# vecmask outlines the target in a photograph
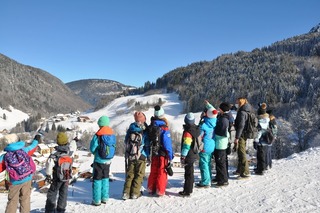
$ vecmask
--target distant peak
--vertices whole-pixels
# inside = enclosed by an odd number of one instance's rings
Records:
[[[320,32],[320,22],[319,24],[313,27],[309,32],[310,33]]]

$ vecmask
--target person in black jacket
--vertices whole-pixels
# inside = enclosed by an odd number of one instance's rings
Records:
[[[196,138],[198,138],[200,134],[200,128],[196,125],[195,124],[195,118],[193,112],[188,112],[190,113],[187,113],[184,120],[185,124],[183,126],[184,130],[181,143],[181,164],[184,165],[185,172],[184,176],[185,180],[183,191],[180,191],[179,194],[184,197],[186,196],[190,196],[193,191],[194,179],[194,163],[197,158],[198,154],[194,152],[194,148],[196,142]]]

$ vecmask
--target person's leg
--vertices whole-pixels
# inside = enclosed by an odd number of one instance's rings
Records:
[[[135,173],[134,175],[134,173],[135,163],[133,161],[129,161],[128,164],[126,178],[124,185],[123,192],[123,197],[124,199],[128,199],[130,195],[131,191],[131,188]]]
[[[58,191],[58,186],[56,181],[53,181],[51,184],[49,189],[47,193],[47,198],[45,208],[45,212],[48,213],[55,212],[56,204],[56,198]]]
[[[240,176],[248,176],[250,174],[249,169],[248,160],[247,162],[246,153],[246,141],[245,139],[241,137],[239,140],[238,145],[238,150],[239,166],[239,170]]]
[[[160,164],[158,168],[158,174],[156,186],[157,190],[157,195],[161,196],[166,194],[165,193],[165,192],[167,184],[168,179],[166,170],[165,169],[168,163],[168,161],[165,156],[160,156]]]
[[[149,194],[155,194],[156,192],[156,187],[158,175],[158,169],[160,166],[160,157],[158,156],[153,156],[151,161],[151,165],[150,172],[148,179],[148,183],[147,185]]]
[[[146,165],[146,161],[144,160],[138,160],[136,163],[135,169],[134,172],[134,177],[131,189],[131,195],[129,195],[133,198],[137,198],[141,196],[141,188],[143,180],[143,178],[145,174]]]
[[[24,183],[23,182],[20,192],[20,199],[19,197],[20,203],[20,212],[30,212],[30,204],[31,188],[31,180]]]
[[[184,168],[185,170],[184,178],[185,178],[184,188],[183,192],[186,194],[191,194],[193,192],[194,176],[194,167],[193,163],[188,163],[190,164],[186,164]]]
[[[59,182],[59,195],[57,203],[57,212],[59,212],[64,213],[66,209],[67,203],[68,192],[68,188],[69,182]]]
[[[22,184],[18,185],[10,185],[9,187],[9,191],[7,204],[6,208],[5,213],[15,213],[17,212],[17,208],[19,199],[19,196]]]

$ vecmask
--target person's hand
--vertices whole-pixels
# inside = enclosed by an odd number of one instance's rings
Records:
[[[253,144],[254,149],[257,150],[258,146],[258,142],[254,141]]]
[[[146,166],[150,166],[151,162],[150,157],[147,158]]]
[[[51,184],[53,180],[52,181],[51,175],[46,175],[45,181],[49,183],[50,184]]]
[[[183,155],[180,159],[181,164],[184,165],[185,165],[185,157]]]

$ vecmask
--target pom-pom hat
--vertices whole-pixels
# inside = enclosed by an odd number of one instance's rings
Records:
[[[191,125],[195,123],[195,117],[193,113],[192,112],[188,112],[190,113],[187,113],[184,119],[185,124],[190,124]]]
[[[154,110],[154,116],[158,117],[159,118],[165,117],[164,116],[164,111],[162,107],[158,105],[157,104],[154,108],[155,112]]]
[[[218,113],[218,111],[214,108],[211,108],[207,109],[207,110],[206,114],[208,118],[216,118]]]

